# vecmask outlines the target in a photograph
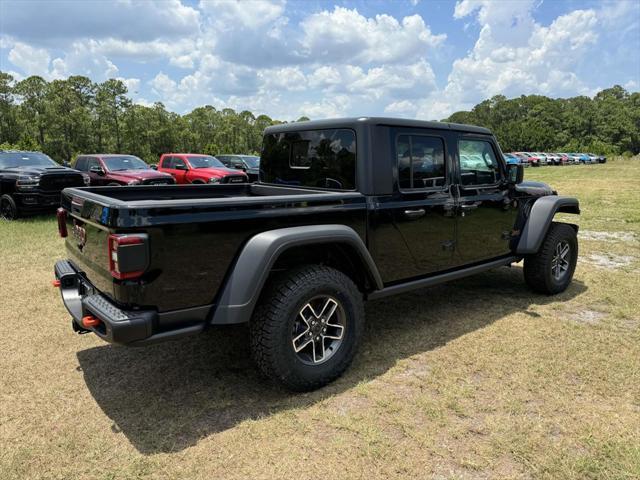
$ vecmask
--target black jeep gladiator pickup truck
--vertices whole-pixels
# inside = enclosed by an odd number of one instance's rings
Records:
[[[43,212],[47,210],[54,211],[60,204],[60,192],[67,187],[81,187],[89,184],[90,178],[81,173],[58,164],[45,154],[37,152],[10,150],[0,150],[0,217],[9,220],[13,220],[24,214]]]
[[[259,183],[237,185],[105,187],[64,189],[58,218],[69,259],[55,264],[56,281],[77,332],[91,331],[108,342],[130,345],[142,345],[201,332],[210,325],[249,322],[251,352],[261,371],[293,391],[319,388],[339,376],[352,361],[362,336],[364,319],[363,302],[455,279],[524,260],[524,280],[534,291],[551,295],[565,290],[572,280],[578,254],[577,225],[554,222],[556,212],[579,214],[578,200],[559,196],[547,184],[522,181],[522,165],[507,165],[493,135],[484,128],[454,124],[382,118],[359,118],[291,123],[265,129]]]

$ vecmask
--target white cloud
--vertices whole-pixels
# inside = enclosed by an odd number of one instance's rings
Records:
[[[29,45],[20,42],[16,42],[12,47],[8,54],[9,61],[28,75],[38,75],[48,77],[49,73],[50,56],[47,50],[33,47]]]
[[[456,4],[454,16],[459,19],[476,14],[481,30],[473,49],[465,57],[455,60],[443,91],[425,101],[418,111],[419,116],[431,111],[445,117],[456,110],[469,108],[483,99],[499,94],[510,96],[538,93],[552,96],[582,94],[592,94],[593,90],[573,70],[588,55],[590,47],[598,40],[598,19],[595,10],[576,10],[558,17],[548,26],[543,26],[535,22],[532,13],[535,6],[532,1],[494,2],[487,0],[464,0]]]
[[[389,15],[383,14],[370,18],[363,16],[356,10],[336,6],[333,11],[323,11],[309,16],[300,23],[303,33],[302,45],[306,56],[316,61],[325,61],[336,63],[345,60],[360,62],[375,62],[382,63],[411,61],[425,56],[429,50],[441,45],[447,37],[443,34],[434,35],[419,15],[404,17],[401,22]]]
[[[255,29],[276,20],[282,16],[286,4],[285,0],[275,0],[271,1],[265,0],[201,0],[199,5],[200,9],[210,15],[218,25],[230,29],[236,28],[238,24],[251,29]]]

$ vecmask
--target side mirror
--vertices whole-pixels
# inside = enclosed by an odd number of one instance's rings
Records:
[[[90,168],[90,173],[94,173],[98,175],[103,176],[105,173],[103,169],[99,166],[93,166],[91,167]]]
[[[156,164],[152,164],[151,166],[150,164],[150,168],[154,170],[158,170],[156,169],[158,168]]]
[[[68,161],[64,160],[66,161],[63,161],[62,165],[65,167],[70,167],[71,165]]]
[[[522,182],[524,177],[524,166],[520,163],[516,164],[507,164],[507,175],[508,183],[513,184],[518,184]]]
[[[178,164],[174,166],[174,169],[177,170],[187,171],[188,169],[186,165],[184,164]]]

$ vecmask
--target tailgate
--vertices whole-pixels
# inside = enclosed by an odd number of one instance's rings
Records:
[[[94,200],[83,198],[82,191],[74,190],[64,190],[62,194],[62,206],[66,211],[67,236],[65,240],[65,246],[69,257],[81,272],[82,271],[95,287],[103,293],[114,297],[114,282],[109,270],[108,239],[110,230],[105,224],[108,216],[109,206],[101,205]]]

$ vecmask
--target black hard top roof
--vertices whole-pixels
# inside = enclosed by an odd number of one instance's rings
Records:
[[[491,134],[491,131],[486,128],[470,125],[442,122],[417,120],[401,118],[373,117],[351,117],[347,118],[330,119],[295,122],[270,126],[265,129],[265,134],[281,133],[282,132],[317,129],[340,128],[355,128],[360,125],[364,124],[372,126],[375,125],[381,125],[449,130],[472,133]]]

